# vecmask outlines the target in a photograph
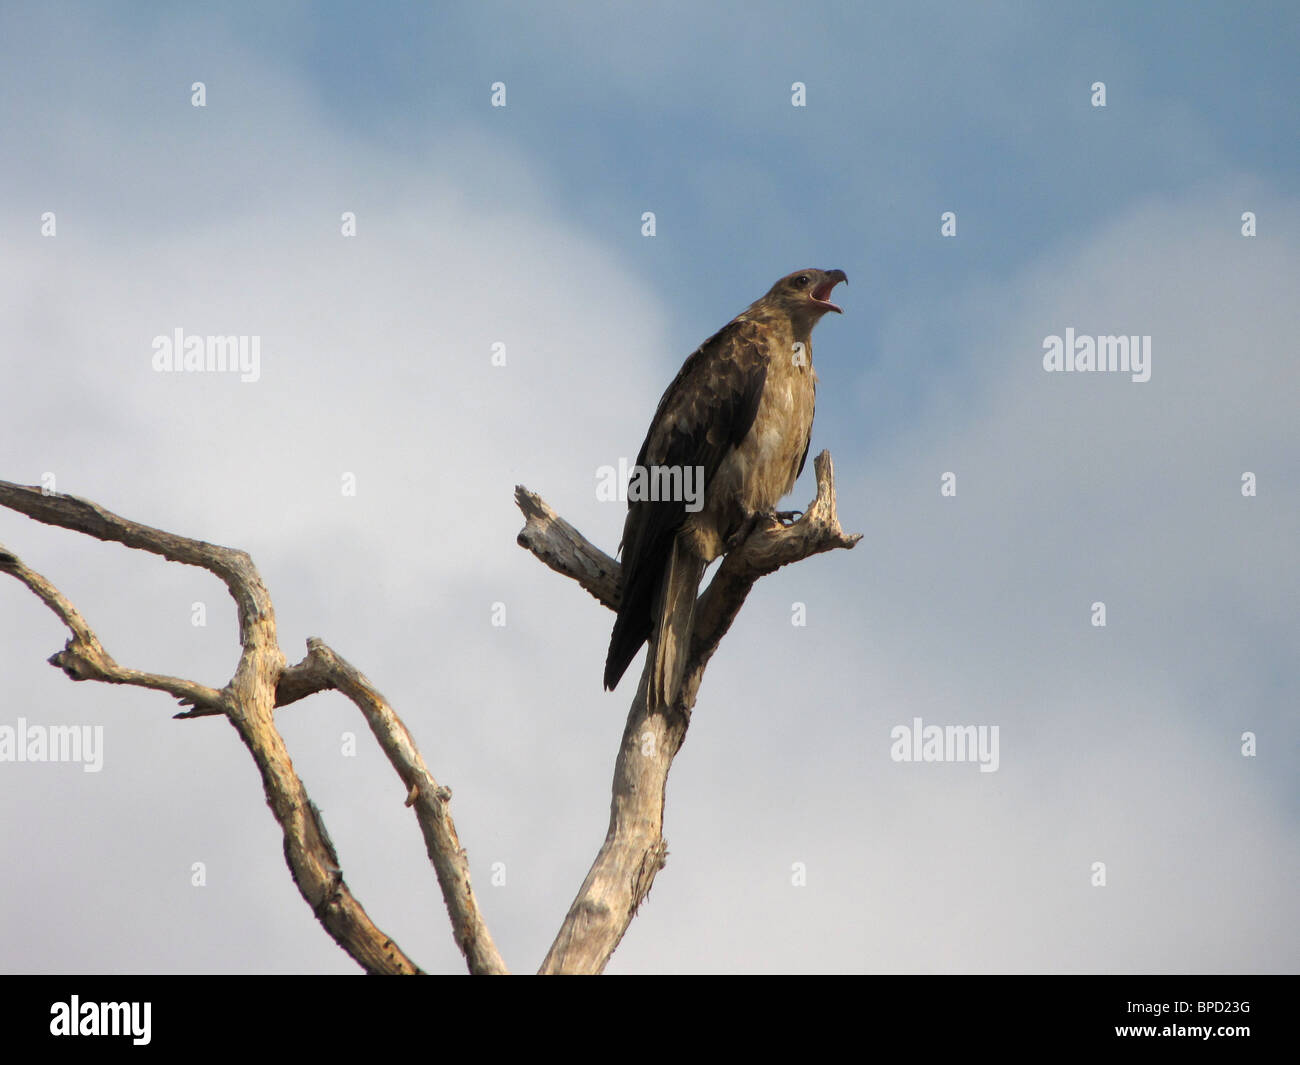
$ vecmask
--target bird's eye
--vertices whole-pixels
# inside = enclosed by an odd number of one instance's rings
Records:
[[[794,279],[794,284],[798,287],[805,287],[809,284],[811,279],[808,275],[800,275]]]

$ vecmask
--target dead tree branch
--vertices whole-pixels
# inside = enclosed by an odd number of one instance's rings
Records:
[[[838,522],[832,460],[827,451],[815,458],[817,496],[797,523],[759,527],[735,550],[726,555],[697,605],[691,651],[677,703],[665,712],[647,713],[645,672],[633,700],[615,766],[608,834],[540,970],[544,973],[601,973],[663,866],[668,849],[662,834],[665,783],[674,757],[682,745],[705,668],[757,579],[783,566],[835,548],[852,548],[862,536],[844,534]],[[574,579],[607,608],[618,609],[619,564],[585,538],[536,495],[519,485],[515,499],[527,521],[517,541],[553,570]]]
[[[64,649],[49,659],[73,679],[136,685],[163,691],[190,708],[176,717],[226,716],[258,764],[268,802],[283,832],[286,861],[303,897],[337,943],[370,973],[414,973],[416,965],[372,922],[344,883],[338,859],[320,818],[293,766],[273,719],[273,710],[326,690],[340,691],[358,707],[405,787],[407,805],[413,806],[451,918],[455,938],[474,974],[507,971],[480,912],[470,883],[468,861],[447,808],[451,793],[431,776],[406,726],[369,680],[317,638],[308,641],[308,656],[291,667],[278,647],[272,601],[248,553],[178,536],[124,519],[89,501],[0,481],[0,504],[41,521],[209,570],[225,583],[238,608],[242,654],[232,679],[221,691],[188,680],[119,667],[79,612],[50,582],[0,546],[0,572],[8,572],[46,603],[72,633]],[[725,557],[697,605],[690,655],[677,703],[667,710],[647,713],[645,673],[634,698],[616,762],[608,834],[541,967],[542,973],[602,972],[665,861],[667,850],[662,834],[664,791],[670,766],[684,739],[704,670],[757,580],[778,568],[825,551],[853,547],[861,536],[844,534],[837,519],[832,460],[825,451],[815,459],[818,495],[797,523],[759,527]],[[551,568],[575,580],[607,608],[618,608],[620,567],[533,493],[519,486],[515,497],[527,521],[517,540]]]
[[[358,706],[406,788],[406,803],[413,806],[441,887],[457,941],[473,973],[499,973],[507,971],[480,914],[469,880],[468,862],[446,807],[451,794],[430,776],[410,734],[386,700],[362,674],[318,640],[309,640],[307,658],[290,668],[278,645],[272,601],[248,553],[182,537],[123,518],[90,501],[0,481],[0,505],[38,520],[208,570],[223,581],[237,604],[242,652],[232,680],[220,691],[186,680],[123,668],[113,660],[78,610],[49,582],[0,545],[0,572],[9,573],[45,602],[73,634],[63,649],[48,660],[74,679],[138,685],[163,691],[192,709],[177,717],[227,716],[248,748],[261,774],[268,804],[281,827],[287,864],[303,898],[335,941],[369,973],[415,973],[421,970],[371,920],[345,884],[336,853],[320,818],[292,764],[286,746],[273,721],[274,709],[323,690],[339,690]]]

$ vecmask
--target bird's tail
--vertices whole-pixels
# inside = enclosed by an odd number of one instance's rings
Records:
[[[707,563],[687,546],[684,536],[675,539],[662,579],[656,621],[652,631],[650,652],[652,663],[647,697],[649,709],[670,706],[677,698],[690,646],[698,588]]]

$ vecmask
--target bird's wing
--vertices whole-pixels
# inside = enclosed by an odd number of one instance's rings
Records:
[[[688,358],[662,397],[637,458],[637,466],[702,467],[705,493],[727,453],[742,441],[753,425],[767,376],[766,331],[761,324],[739,317],[706,341]],[[668,561],[676,533],[686,517],[685,500],[657,501],[630,501],[622,542],[623,591],[606,664],[605,684],[612,689],[648,635],[660,576]]]
[[[811,438],[811,426],[805,441],[798,468],[796,472],[796,478],[801,475],[806,463],[807,456],[810,448]]]

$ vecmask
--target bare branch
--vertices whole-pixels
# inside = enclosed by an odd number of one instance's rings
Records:
[[[756,581],[784,566],[837,548],[852,549],[862,538],[862,534],[845,534],[838,521],[833,462],[829,451],[823,451],[813,460],[818,494],[798,521],[788,526],[771,526],[754,531],[738,549],[725,556],[718,571],[697,603],[690,658],[684,675],[682,701],[688,710],[694,706],[696,694],[707,663],[731,625]]]
[[[323,691],[335,690],[334,682],[309,655],[301,662],[284,668],[276,684],[275,701],[276,708],[286,706]],[[192,710],[174,715],[178,720],[226,713],[224,707],[213,709],[197,707]]]
[[[435,868],[452,924],[455,938],[466,958],[471,972],[478,975],[500,975],[508,972],[479,910],[470,881],[468,858],[460,843],[448,807],[452,791],[437,784],[423,760],[410,733],[384,697],[364,675],[316,637],[308,640],[308,656],[294,668],[301,690],[336,689],[353,701],[364,715],[374,735],[407,789],[407,805],[413,807],[425,839],[428,855]]]
[[[605,606],[616,611],[621,598],[619,583],[621,568],[617,561],[593,545],[536,494],[521,486],[516,486],[515,500],[527,520],[516,541],[530,551],[551,569],[575,580]]]
[[[88,500],[73,496],[46,492],[40,488],[0,481],[0,504],[43,523],[80,532],[105,542],[119,542],[126,546],[160,555],[166,559],[206,569],[218,576],[227,586],[238,607],[241,641],[247,652],[249,631],[260,618],[262,610],[270,607],[269,597],[247,553],[183,537],[125,519]]]
[[[50,660],[76,679],[93,679],[158,688],[194,707],[186,716],[227,715],[259,767],[269,806],[283,830],[285,857],[300,892],[333,939],[371,973],[416,973],[419,968],[371,921],[344,882],[338,859],[316,807],[312,804],[273,722],[274,708],[327,688],[346,690],[364,711],[394,764],[427,794],[423,809],[417,812],[453,917],[462,916],[454,931],[473,971],[496,971],[501,962],[472,899],[464,855],[444,805],[450,793],[438,788],[425,769],[404,726],[363,677],[326,648],[312,648],[307,660],[289,669],[277,643],[272,601],[248,553],[178,536],[121,518],[92,502],[0,481],[0,504],[42,521],[210,570],[227,584],[239,612],[242,654],[234,677],[221,692],[185,681],[121,668],[111,659],[78,611],[47,580],[30,570],[14,555],[0,548],[0,571],[11,573],[48,604],[74,634],[65,649]]]
[[[615,767],[608,834],[542,966],[542,973],[596,973],[603,970],[647,894],[668,853],[662,830],[665,785],[672,761],[683,742],[704,670],[757,579],[783,566],[834,548],[852,548],[862,536],[844,534],[837,518],[833,465],[828,451],[814,459],[819,494],[801,518],[790,526],[776,524],[755,529],[738,548],[727,555],[697,604],[690,655],[677,703],[667,711],[646,712],[646,672],[632,703]],[[609,609],[617,609],[620,569],[614,560],[594,546],[534,494],[520,486],[515,497],[528,522],[517,539],[549,567],[577,581]]]
[[[221,692],[189,680],[124,668],[118,665],[106,651],[79,611],[43,576],[30,569],[0,544],[0,572],[9,573],[35,593],[59,617],[72,633],[64,649],[49,658],[47,662],[60,668],[74,681],[97,680],[109,683],[134,685],[166,692],[185,705],[201,708],[207,713],[225,714],[227,707]]]
[[[541,967],[541,974],[594,974],[602,972],[666,861],[667,845],[662,836],[665,785],[671,764],[684,739],[690,716],[676,709],[649,714],[646,709],[647,674],[643,671],[621,742],[614,771],[609,828],[606,837]]]

